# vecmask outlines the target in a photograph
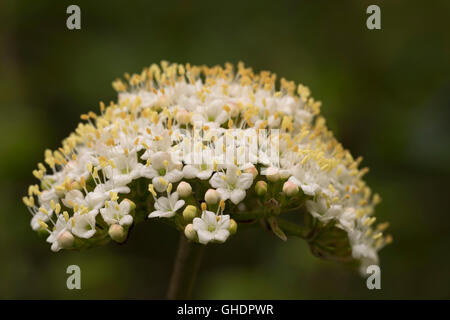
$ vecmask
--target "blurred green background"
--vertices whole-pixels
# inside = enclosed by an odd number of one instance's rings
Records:
[[[176,250],[177,233],[160,222],[148,222],[137,226],[125,246],[113,244],[87,252],[51,252],[49,246],[32,231],[29,225],[30,216],[21,201],[28,184],[35,183],[30,171],[43,159],[44,148],[57,148],[61,140],[75,128],[80,114],[90,110],[98,111],[98,100],[109,101],[117,98],[110,81],[126,72],[138,72],[144,67],[164,59],[175,62],[211,65],[242,61],[258,70],[270,70],[289,79],[309,85],[315,98],[323,101],[323,113],[338,139],[356,155],[362,155],[371,171],[366,177],[369,185],[382,195],[383,201],[377,208],[378,221],[390,221],[394,243],[380,252],[383,289],[370,291],[355,269],[313,257],[304,241],[292,239],[285,243],[259,229],[242,232],[224,245],[208,247],[201,267],[194,298],[272,298],[277,299],[360,298],[365,299],[450,298],[450,190],[449,186],[450,168],[450,40],[449,35],[450,1],[241,1],[62,1],[20,1],[4,0],[0,5],[0,298],[164,298]],[[66,7],[73,2],[81,6],[82,28],[79,32],[66,30]],[[382,30],[370,31],[365,27],[366,9],[369,4],[381,5]],[[66,289],[66,267],[71,264],[80,265],[82,272],[82,291]]]

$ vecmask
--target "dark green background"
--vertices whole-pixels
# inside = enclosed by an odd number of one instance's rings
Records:
[[[84,253],[62,252],[55,254],[29,227],[30,217],[21,201],[28,184],[35,182],[30,172],[42,158],[44,149],[58,147],[61,140],[75,128],[80,114],[90,110],[98,111],[98,101],[112,101],[117,97],[110,84],[112,80],[126,72],[139,72],[143,67],[164,59],[175,62],[212,65],[242,60],[257,70],[270,70],[289,79],[309,85],[315,98],[323,101],[323,113],[339,140],[356,155],[362,155],[371,170],[366,177],[370,186],[382,195],[383,201],[376,210],[380,221],[390,220],[394,243],[381,251],[382,290],[370,291],[354,269],[314,258],[303,241],[294,239],[284,243],[260,229],[239,233],[224,245],[208,247],[200,272],[194,298],[401,298],[449,298],[450,276],[449,237],[450,115],[450,44],[449,39],[450,1],[291,1],[252,2],[244,1],[74,1],[82,10],[82,30],[69,32],[65,27],[67,1],[6,1],[0,4],[0,298],[164,298],[176,249],[177,233],[156,220],[136,226],[128,243],[123,246],[113,244]],[[382,30],[370,31],[365,27],[366,7],[372,3],[380,4],[382,12]],[[82,291],[66,290],[66,266],[77,263],[82,269]]]

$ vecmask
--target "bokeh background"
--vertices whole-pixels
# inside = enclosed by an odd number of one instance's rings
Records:
[[[109,102],[117,98],[110,82],[125,72],[139,72],[143,67],[162,60],[211,65],[242,61],[258,70],[270,70],[289,79],[309,85],[315,98],[323,101],[323,113],[338,139],[356,155],[362,155],[371,171],[366,177],[369,185],[382,195],[383,201],[377,208],[378,220],[391,222],[390,232],[394,235],[394,243],[381,251],[382,289],[370,291],[355,269],[313,257],[303,240],[292,239],[285,243],[259,229],[242,232],[224,245],[207,248],[194,294],[194,298],[353,299],[373,299],[450,298],[450,205],[450,125],[450,41],[449,37],[450,1],[233,1],[26,1],[4,0],[0,4],[0,298],[50,299],[85,298],[164,298],[176,250],[178,233],[158,222],[138,224],[126,245],[110,245],[83,253],[65,252],[55,254],[29,227],[30,216],[21,201],[28,184],[35,182],[30,172],[42,158],[45,147],[55,149],[78,123],[80,114],[90,110],[98,111],[98,100]],[[365,27],[366,9],[369,4],[380,4],[382,16],[382,30],[370,31]],[[74,3],[81,7],[82,28],[79,32],[66,30],[66,7]],[[80,265],[82,272],[82,290],[69,291],[66,287],[66,267],[71,264]]]

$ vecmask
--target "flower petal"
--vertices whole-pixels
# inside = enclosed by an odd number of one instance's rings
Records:
[[[167,173],[164,177],[168,182],[173,183],[180,181],[183,177],[183,172],[179,170],[175,169]]]
[[[199,242],[203,244],[207,244],[209,242],[214,239],[214,235],[210,232],[205,230],[198,230],[197,232],[199,240]]]
[[[160,217],[163,212],[164,211],[157,210],[153,211],[153,212],[149,214],[148,218],[153,218]]]
[[[184,206],[185,202],[184,200],[178,200],[175,204],[172,210],[172,211],[176,212],[177,211],[182,207]]]
[[[198,178],[201,180],[206,180],[210,177],[213,172],[212,170],[202,170],[201,172],[200,170],[196,176]]]
[[[196,177],[199,171],[195,166],[189,165],[185,165],[183,169],[183,174],[186,179],[192,179]]]
[[[245,190],[251,187],[251,186],[253,182],[253,175],[250,173],[244,173],[239,176],[236,186],[237,188]]]
[[[217,226],[217,217],[215,213],[210,211],[204,211],[202,214],[202,220],[205,221],[208,226]]]
[[[233,203],[236,204],[240,203],[245,197],[246,196],[246,192],[244,190],[238,189],[232,190],[230,198]]]
[[[123,226],[128,226],[132,224],[133,222],[133,217],[130,215],[126,215],[120,219],[119,224]]]
[[[222,243],[223,242],[225,242],[227,238],[228,238],[230,234],[228,230],[226,229],[221,229],[216,232],[215,231],[214,238],[215,240]]]
[[[220,197],[222,200],[226,200],[230,198],[231,196],[231,191],[227,189],[222,188],[218,188],[216,191],[219,193]]]
[[[193,226],[194,230],[198,231],[201,230],[207,230],[207,226],[208,227],[205,221],[204,222],[201,218],[195,217],[193,221]]]
[[[224,174],[220,172],[221,173],[217,172],[219,173],[215,173],[209,182],[212,187],[215,188],[225,188],[229,185],[222,179],[222,177]]]

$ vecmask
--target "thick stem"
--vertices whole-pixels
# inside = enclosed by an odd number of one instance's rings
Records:
[[[167,299],[189,299],[196,279],[196,275],[198,271],[205,246],[200,244],[194,243],[187,240],[183,233],[181,233],[177,255],[175,261],[173,272],[171,278],[167,295]]]

